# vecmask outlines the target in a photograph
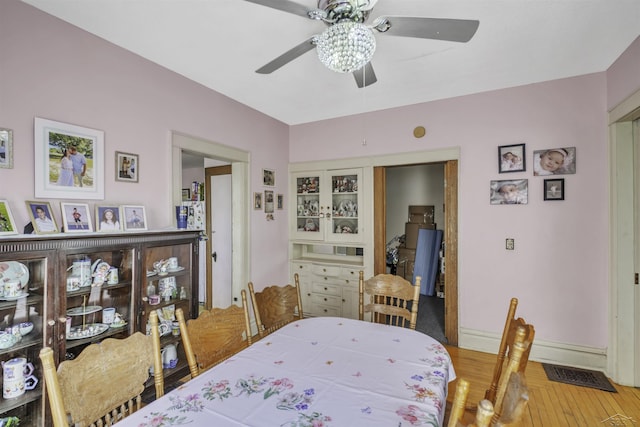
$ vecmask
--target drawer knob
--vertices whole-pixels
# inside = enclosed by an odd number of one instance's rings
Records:
[[[324,298],[324,301],[327,301],[327,298]]]
[[[302,269],[304,267],[301,265],[300,264],[299,269]]]
[[[324,290],[326,291],[329,289],[326,287],[324,287]]]

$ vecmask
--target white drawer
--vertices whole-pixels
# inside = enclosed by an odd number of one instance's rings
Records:
[[[314,306],[311,314],[314,316],[327,316],[340,317],[342,316],[342,312],[340,307],[320,306]]]
[[[291,263],[292,269],[292,274],[297,273],[298,273],[301,278],[304,274],[305,275],[311,271],[311,266],[309,263],[293,262]]]
[[[360,269],[343,267],[341,271],[340,277],[344,279],[346,284],[358,284],[359,277],[359,273]]]
[[[341,297],[342,295],[342,289],[340,285],[331,284],[325,283],[319,283],[313,282],[311,292],[314,294],[331,295]]]
[[[341,272],[341,267],[337,266],[319,265],[312,265],[312,273],[318,276],[331,277],[336,277],[340,276]]]
[[[312,304],[319,306],[327,306],[340,308],[342,304],[342,298],[335,296],[313,294],[311,298],[312,298]]]

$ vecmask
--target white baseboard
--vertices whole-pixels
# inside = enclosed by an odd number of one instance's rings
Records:
[[[545,341],[535,338],[529,359],[534,361],[569,366],[601,371],[610,377],[610,375],[607,371],[607,353],[605,348],[597,348]],[[488,353],[497,354],[502,336],[472,329],[460,328],[459,334],[458,347]]]

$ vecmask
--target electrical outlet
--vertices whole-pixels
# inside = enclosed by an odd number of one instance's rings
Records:
[[[512,238],[507,238],[506,241],[506,250],[514,250],[515,248],[515,240]]]

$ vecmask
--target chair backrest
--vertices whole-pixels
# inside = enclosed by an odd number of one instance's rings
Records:
[[[259,292],[255,292],[252,281],[248,285],[251,297],[254,314],[260,337],[266,336],[270,333],[295,320],[303,319],[303,313],[300,292],[299,277],[297,273],[294,276],[294,285],[278,286],[276,285],[267,287]]]
[[[464,419],[465,408],[470,386],[469,382],[462,378],[458,378],[450,415],[448,423],[448,427],[465,427],[466,425]],[[484,398],[478,403],[475,418],[475,422],[468,426],[481,427],[487,427],[489,426],[494,415],[494,411],[492,403]]]
[[[99,343],[94,343],[88,346],[74,359],[61,362],[56,372],[53,349],[45,346],[40,352],[44,379],[51,409],[54,427],[67,427],[71,425],[82,427],[91,425],[108,426],[138,410],[142,403],[141,394],[149,377],[149,370],[153,365],[155,374],[156,399],[164,394],[164,387],[157,314],[154,310],[150,315],[151,337],[137,332],[124,339],[108,338]]]
[[[359,319],[364,320],[364,313],[372,312],[372,322],[389,324],[402,327],[408,326],[411,330],[416,328],[420,291],[420,283],[421,279],[418,275],[415,286],[400,276],[388,274],[379,274],[364,281],[363,271],[359,272]],[[365,305],[366,295],[368,295],[368,301]]]
[[[246,291],[242,289],[242,308],[234,304],[226,308],[214,308],[202,311],[196,319],[191,319],[186,322],[182,309],[178,308],[175,313],[180,326],[181,336],[192,379],[202,371],[208,369],[252,344],[251,331],[250,327]]]
[[[528,401],[528,391],[524,379],[524,373],[521,369],[521,363],[525,353],[527,353],[531,343],[521,339],[525,332],[523,327],[518,328],[517,338],[509,352],[509,358],[505,370],[501,376],[496,395],[496,402],[494,406],[495,413],[493,417],[493,423],[501,422],[506,425],[511,425],[518,422]]]
[[[535,334],[535,330],[533,325],[527,324],[524,319],[515,317],[518,302],[518,298],[512,298],[510,304],[503,332],[490,387],[486,390],[485,397],[495,405],[496,401],[496,394],[499,382],[500,382],[505,361],[513,346],[516,341],[520,341],[524,343],[528,343],[527,347],[521,358],[517,371],[524,373],[528,360]]]

